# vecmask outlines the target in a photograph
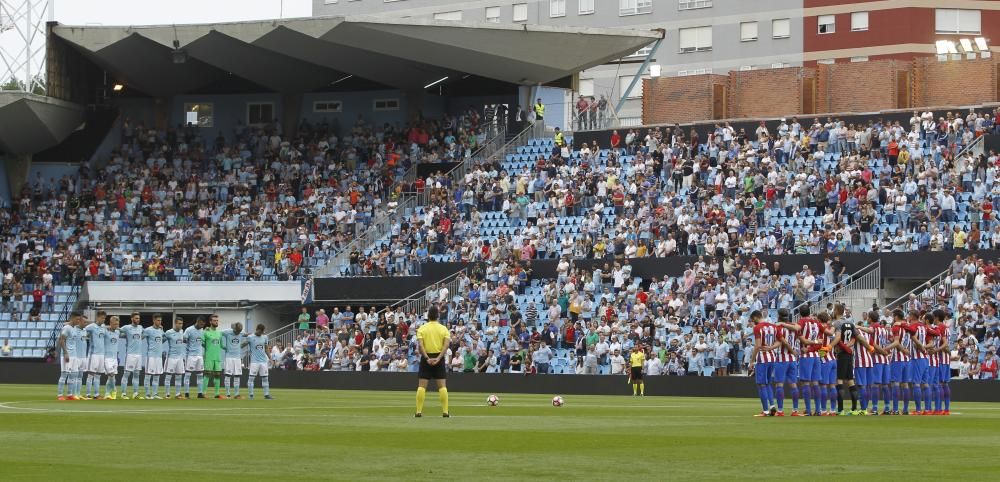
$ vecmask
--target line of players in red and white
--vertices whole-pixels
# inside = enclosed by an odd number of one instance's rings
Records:
[[[890,322],[883,324],[876,311],[869,312],[861,323],[855,327],[865,349],[855,349],[839,339],[836,347],[831,345],[838,331],[834,328],[850,321],[843,318],[843,306],[834,307],[833,315],[823,311],[813,318],[807,308],[801,308],[799,321],[791,324],[788,310],[779,310],[778,319],[773,323],[765,319],[759,311],[751,313],[754,341],[751,364],[762,406],[761,416],[784,416],[784,404],[786,393],[792,397],[792,416],[879,415],[880,399],[882,404],[881,415],[950,415],[950,338],[952,329],[946,313],[939,309],[925,313],[894,311]],[[841,388],[849,388],[853,398],[855,392],[860,396],[861,410],[847,412],[834,410]],[[836,351],[851,354],[853,370],[838,369]],[[805,401],[805,412],[799,412],[799,397]],[[910,401],[915,402],[915,411],[910,410]]]

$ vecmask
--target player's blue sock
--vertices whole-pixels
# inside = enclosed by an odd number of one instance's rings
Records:
[[[915,406],[915,410],[918,412],[922,411],[922,401],[923,397],[921,388],[918,386],[912,386],[911,389],[911,398],[913,399]]]
[[[950,411],[950,400],[951,396],[950,385],[948,382],[943,383],[941,388],[944,407],[944,411]]]
[[[203,394],[205,390],[205,378],[203,373],[199,372],[197,375],[197,389],[199,394]]]
[[[232,377],[232,384],[234,387],[234,396],[239,396],[241,382],[240,384],[240,378],[238,375]]]
[[[254,382],[256,377],[252,375],[248,377],[248,393],[251,398],[255,397],[254,396]]]
[[[63,396],[66,388],[68,378],[68,374],[65,372],[61,372],[58,382],[57,386],[58,390],[58,396]]]
[[[797,385],[793,385],[790,390],[791,390],[791,395],[793,403],[793,410],[798,412],[799,402],[799,398],[800,394],[799,389]]]
[[[814,385],[813,389],[816,393],[816,411],[825,411],[826,403],[826,388],[818,385]]]
[[[262,388],[263,386],[265,396],[270,396],[269,387],[269,377],[267,376],[263,376],[262,379]]]
[[[181,396],[182,392],[182,377],[178,375],[179,376],[175,376],[175,382],[176,396]],[[168,393],[169,391],[169,386],[168,388]],[[185,376],[187,376],[186,373]]]
[[[231,394],[230,377],[228,376],[224,376],[223,378],[223,382],[226,393],[226,396],[230,396]]]
[[[183,379],[184,393],[190,394],[190,388],[191,374],[189,373],[185,373],[183,377]]]
[[[932,394],[932,390],[930,386],[925,385],[922,388],[924,399],[924,410],[927,411],[931,410],[931,405],[933,396]]]
[[[141,376],[139,371],[133,371],[133,375],[132,380],[133,390],[134,394],[139,394],[139,391],[140,381]]]
[[[779,411],[783,411],[784,397],[784,389],[783,385],[779,385],[774,387],[775,397],[777,405]]]
[[[868,386],[858,386],[858,392],[860,396],[860,404],[862,410],[867,410],[868,406]]]
[[[812,405],[811,401],[812,395],[811,389],[810,385],[807,384],[802,387],[802,394],[805,404],[805,413],[812,413],[811,407]]]
[[[828,386],[827,400],[828,400],[830,411],[834,411],[836,408],[837,391],[836,387],[831,385],[832,386]]]
[[[759,398],[762,404],[762,411],[767,411],[769,407],[768,406],[768,400],[766,392],[766,385],[758,385]]]
[[[94,397],[100,396],[100,375],[96,373],[92,373],[90,376],[91,378],[90,383],[92,383],[92,393]]]

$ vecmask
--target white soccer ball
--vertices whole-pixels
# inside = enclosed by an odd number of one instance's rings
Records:
[[[492,394],[487,398],[487,402],[488,406],[498,406],[500,402],[500,400],[498,396],[494,394]]]
[[[552,400],[552,405],[556,407],[560,407],[560,406],[564,405],[564,399],[560,396],[554,396]]]

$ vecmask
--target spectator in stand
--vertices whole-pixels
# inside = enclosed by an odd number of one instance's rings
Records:
[[[307,330],[311,328],[311,317],[308,311],[308,307],[303,306],[300,313],[297,318],[298,326],[298,330]]]

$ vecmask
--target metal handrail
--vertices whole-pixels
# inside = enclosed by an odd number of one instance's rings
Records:
[[[955,159],[962,156],[971,151],[974,157],[977,157],[985,152],[985,140],[986,136],[981,136],[976,138],[955,155]]]
[[[841,280],[832,285],[833,291],[817,299],[804,301],[792,309],[792,317],[797,319],[799,311],[802,307],[809,307],[811,313],[815,313],[829,302],[848,297],[846,296],[851,290],[860,289],[872,289],[868,285],[875,284],[877,290],[881,282],[881,260],[877,260],[859,269],[852,274],[845,280]],[[874,277],[875,281],[872,284],[870,277]],[[828,287],[824,287],[824,293]]]
[[[449,291],[450,294],[455,295],[458,291],[460,277],[467,272],[467,268],[459,271],[425,288],[414,293],[383,309],[382,312],[394,312],[401,306],[404,313],[415,313],[419,314],[424,312],[431,302],[427,300],[427,292],[433,286],[439,286],[443,284]]]
[[[891,310],[902,307],[905,311],[908,307],[911,295],[916,296],[918,300],[920,295],[928,289],[932,289],[935,294],[938,289],[950,275],[950,269],[947,269],[931,278],[926,282],[922,283],[913,289],[889,303],[885,305],[884,309]],[[948,287],[950,296],[950,284]]]
[[[65,321],[69,319],[69,314],[73,309],[75,305],[79,300],[80,290],[80,285],[76,283],[70,293],[75,296],[74,300],[72,304],[67,303],[60,314],[60,318]],[[57,323],[56,327],[51,331],[46,348],[47,352],[50,349],[55,348],[58,337],[63,327]]]

